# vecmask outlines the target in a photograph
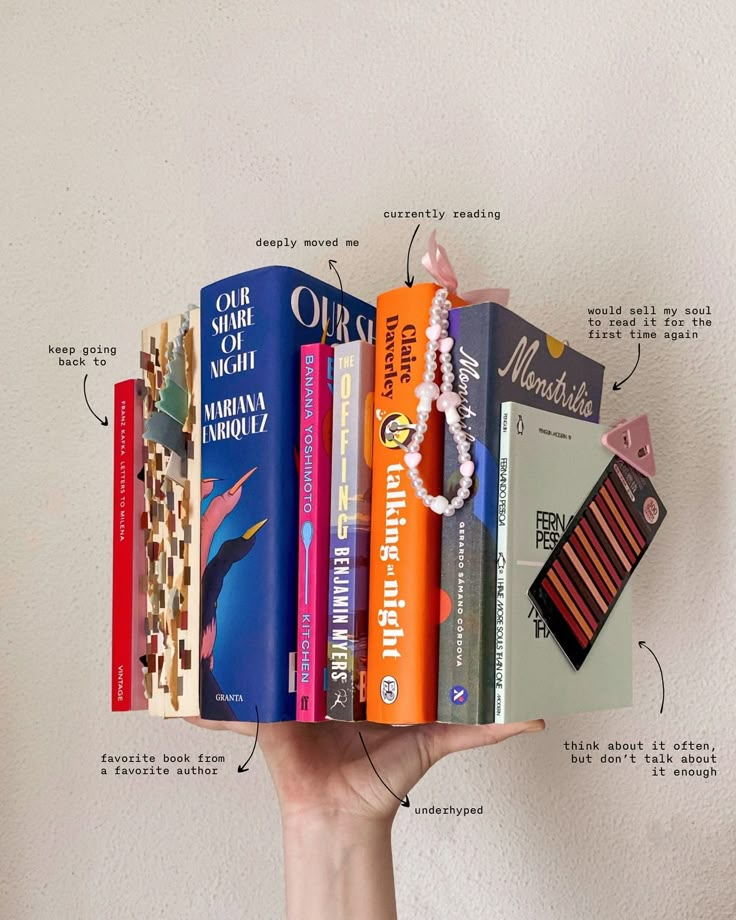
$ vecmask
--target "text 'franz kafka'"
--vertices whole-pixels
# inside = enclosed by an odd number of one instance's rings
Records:
[[[216,379],[243,374],[253,370],[256,366],[256,350],[247,348],[248,331],[256,324],[256,308],[250,303],[250,289],[246,287],[220,293],[215,302],[216,315],[211,319],[209,335],[218,340],[220,354],[209,362],[209,378]],[[202,442],[207,443],[228,439],[240,440],[246,436],[265,432],[268,416],[263,390],[247,391],[239,386],[233,396],[205,403],[203,409]]]

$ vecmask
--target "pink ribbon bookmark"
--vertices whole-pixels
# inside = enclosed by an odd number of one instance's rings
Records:
[[[432,231],[428,244],[428,250],[422,259],[422,264],[440,287],[446,288],[449,294],[453,294],[470,304],[485,302],[494,302],[507,307],[510,293],[509,289],[484,288],[470,291],[461,292],[457,290],[458,281],[446,251],[436,240],[436,231]]]

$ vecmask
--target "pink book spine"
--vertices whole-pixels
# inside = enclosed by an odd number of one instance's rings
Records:
[[[299,558],[297,640],[297,720],[311,722],[324,720],[326,712],[325,674],[327,663],[327,644],[331,462],[333,387],[333,350],[331,346],[320,344],[303,345],[300,351],[299,526],[298,534]]]

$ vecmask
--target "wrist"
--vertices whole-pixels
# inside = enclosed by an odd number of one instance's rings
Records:
[[[313,920],[327,916],[335,920],[392,920],[395,916],[390,818],[362,816],[333,809],[286,810],[282,815],[287,897],[287,913],[289,920]]]
[[[284,835],[291,833],[309,834],[316,837],[323,833],[347,839],[356,834],[390,834],[393,817],[366,815],[330,806],[281,806],[281,821]]]

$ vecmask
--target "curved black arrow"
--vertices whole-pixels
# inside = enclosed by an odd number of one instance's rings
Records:
[[[258,708],[259,707],[255,706],[257,724],[255,736],[254,743],[251,753],[246,761],[242,764],[238,766],[238,773],[243,773],[248,771],[247,765],[255,752],[257,744],[258,739],[259,725],[259,717]]]
[[[403,800],[393,792],[380,776],[373,763],[368,752],[361,732],[359,731],[358,733],[364,750],[369,761],[373,769],[380,781],[392,796],[398,800],[403,807],[409,807],[410,805],[408,793]]]
[[[638,352],[637,356],[637,360],[635,365],[633,369],[628,376],[624,378],[621,382],[614,381],[612,388],[615,391],[619,390],[623,384],[631,377],[637,368],[640,359],[641,351],[641,344],[637,343]]]
[[[335,330],[337,330],[342,320],[342,316],[344,309],[344,295],[342,281],[336,266],[336,261],[331,258],[328,262],[329,269],[335,272],[339,281],[340,291],[340,311],[338,314],[337,320],[335,324]],[[326,323],[322,343],[325,343],[327,331],[327,325]]]
[[[663,674],[661,666],[655,654],[644,641],[639,641],[638,644],[640,648],[645,648],[651,653],[658,665],[660,673],[662,685],[662,699],[660,709],[660,715],[663,711],[664,702],[665,698],[665,687]]]
[[[344,306],[343,293],[343,287],[340,275],[336,268],[336,260],[330,259],[328,263],[330,270],[334,271],[337,276],[339,283],[341,295],[341,307]]]
[[[420,225],[417,225],[410,242],[407,254],[406,265],[406,279],[404,283],[408,287],[412,287],[414,282],[414,278],[413,274],[410,278],[409,271],[409,264],[410,254],[413,242],[420,227]]]
[[[83,384],[83,390],[85,401],[90,412],[95,416],[102,426],[108,426],[108,419],[106,415],[103,421],[92,409],[87,398],[86,389],[86,383],[88,375],[85,373]]]

